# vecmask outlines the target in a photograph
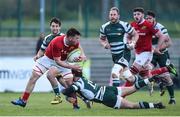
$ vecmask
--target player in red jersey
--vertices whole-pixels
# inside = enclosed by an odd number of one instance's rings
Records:
[[[83,60],[86,58],[82,49],[79,43],[80,35],[79,31],[73,28],[72,28],[68,30],[66,35],[56,37],[56,38],[51,41],[46,50],[45,55],[38,59],[37,60],[33,69],[32,74],[27,85],[26,89],[21,98],[17,99],[18,100],[11,101],[12,104],[22,106],[20,107],[25,107],[28,99],[34,88],[36,80],[37,81],[48,69],[47,77],[50,79],[54,79],[55,83],[56,82],[55,77],[57,77],[53,75],[56,75],[61,74],[61,75],[65,80],[66,78],[67,83],[71,84],[73,79],[73,75],[72,74],[71,69],[74,70],[80,71],[83,69],[78,65],[71,65],[66,62],[66,60],[68,53],[77,48],[79,48],[82,50],[82,54],[80,56],[77,60],[78,61]]]
[[[135,29],[138,33],[139,34],[139,38],[137,42],[136,41],[135,50],[135,60],[133,64],[130,69],[133,74],[138,74],[142,76],[144,78],[150,77],[155,75],[163,73],[168,71],[169,70],[165,67],[154,70],[150,72],[150,65],[149,65],[152,59],[153,53],[153,51],[158,54],[163,54],[159,51],[161,48],[162,43],[167,39],[164,36],[159,30],[155,29],[154,29],[153,25],[144,19],[144,9],[140,7],[138,7],[133,10],[133,16],[135,21],[131,23],[131,24]],[[152,37],[153,35],[157,36],[159,38],[158,42],[158,46],[156,48],[152,48]],[[125,86],[131,86],[132,84],[132,80],[131,83],[129,82],[126,83]]]

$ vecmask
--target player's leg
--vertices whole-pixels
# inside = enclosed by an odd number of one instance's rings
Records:
[[[47,73],[47,77],[50,82],[54,92],[55,96],[54,100],[50,102],[52,103],[50,104],[58,104],[62,102],[61,95],[60,97],[60,92],[57,80],[56,79],[56,75],[57,77],[59,73],[59,69],[57,67],[53,66],[51,67],[50,67],[48,72]]]
[[[123,69],[123,66],[118,64],[114,64],[112,68],[111,75],[112,82],[112,86],[118,87],[120,84],[120,80],[119,75],[120,77],[120,73]]]
[[[163,84],[165,84],[166,87],[168,91],[170,99],[169,102],[169,104],[175,104],[174,90],[173,83],[172,79],[169,72],[166,72],[160,75],[160,76],[164,78],[162,78]],[[167,50],[166,52],[163,52],[165,53],[161,55],[159,61],[159,65],[160,67],[164,67],[170,65],[171,64],[169,54]]]
[[[47,68],[36,62],[32,72],[32,74],[26,86],[25,90],[20,98],[16,100],[11,101],[12,104],[17,105],[24,107],[25,107],[30,95],[32,92],[36,83],[36,82],[40,77],[47,69]]]
[[[134,102],[129,101],[126,99],[122,98],[121,100],[121,104],[120,108],[125,109],[151,109],[155,108],[162,109],[166,107],[160,102],[156,103],[155,103],[143,101],[137,102],[136,103]],[[121,98],[120,96],[119,98]]]
[[[175,104],[176,103],[175,100],[174,91],[173,82],[171,78],[169,73],[164,74],[166,73],[163,74],[161,75],[163,84],[165,85],[168,91],[169,97],[169,104]]]

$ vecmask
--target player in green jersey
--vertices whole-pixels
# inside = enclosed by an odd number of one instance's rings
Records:
[[[160,30],[162,34],[166,36],[167,39],[168,40],[163,43],[160,52],[161,50],[162,54],[158,55],[155,53],[153,53],[153,58],[151,62],[152,63],[152,67],[157,67],[155,66],[159,65],[159,67],[164,67],[170,64],[171,63],[170,58],[168,51],[168,49],[171,45],[172,43],[171,38],[170,38],[167,30],[163,25],[156,21],[155,13],[152,11],[147,11],[147,14],[146,19],[154,25],[155,29],[159,29],[159,32]],[[160,82],[160,87],[164,86],[163,85],[163,83],[166,87],[168,91],[170,97],[169,104],[175,104],[174,91],[173,85],[173,81],[172,80],[169,72],[166,72],[162,74],[157,77],[164,77],[160,80],[163,82]],[[158,40],[156,36],[153,36],[152,41],[153,47],[156,47],[158,42],[156,41]],[[161,90],[160,95],[163,95],[164,91],[161,87]],[[175,72],[177,72],[175,68],[173,67],[175,66],[171,66],[174,68]]]
[[[119,9],[116,7],[112,7],[109,12],[109,21],[101,26],[100,31],[100,37],[99,39],[101,44],[105,49],[109,49],[111,50],[112,58],[114,63],[111,74],[112,84],[114,86],[119,86],[120,84],[120,79],[119,81],[120,76],[126,77],[125,78],[126,80],[130,80],[132,83],[134,80],[134,78],[131,73],[128,67],[129,67],[129,63],[131,55],[130,54],[130,49],[133,49],[137,40],[138,40],[138,35],[137,33],[131,25],[127,22],[125,22],[118,19],[120,18]],[[129,37],[131,37],[131,41],[130,39],[126,40],[125,35],[126,35]]]
[[[129,95],[135,92],[139,89],[145,86],[154,80],[154,78],[151,78],[143,80],[137,81],[133,86],[129,87],[123,87],[105,86],[100,86],[93,82],[89,80],[84,79],[81,74],[74,71],[75,79],[74,83],[69,87],[63,90],[62,93],[70,97],[68,99],[69,102],[73,102],[74,100],[71,96],[70,98],[71,93],[77,92],[78,93],[85,98],[94,102],[101,103],[109,107],[117,109],[123,108],[128,109],[148,109],[155,108],[162,109],[166,107],[160,102],[156,103],[150,103],[145,101],[135,102],[128,101],[127,99],[123,98],[123,96]]]

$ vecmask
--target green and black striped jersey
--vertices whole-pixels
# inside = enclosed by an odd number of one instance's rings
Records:
[[[91,82],[93,81],[87,80],[84,78],[79,78],[79,80],[73,83],[72,87],[73,87],[75,91],[79,92],[82,96],[89,100],[92,100],[96,102],[102,102],[103,100],[104,95],[106,88],[106,86],[99,86],[95,83]]]
[[[43,41],[43,42],[40,49],[44,51],[45,51],[51,41],[57,36],[65,35],[63,33],[59,33],[55,35],[51,34],[47,35]]]
[[[106,23],[101,26],[100,31],[100,37],[106,37],[110,45],[111,49],[111,53],[114,54],[119,54],[123,53],[125,46],[125,44],[123,40],[124,38],[125,33],[129,33],[128,34],[132,33],[133,29],[130,24],[126,22],[120,21],[114,24],[113,25],[110,21]]]
[[[169,35],[166,28],[161,24],[160,23],[156,23],[154,26],[154,28],[159,30],[162,34],[169,36]],[[155,45],[158,43],[158,38],[155,36],[153,36],[153,39],[152,44]]]
[[[162,34],[169,36],[167,29],[161,24],[157,22],[154,26],[154,28],[159,30]],[[158,37],[154,36],[153,35],[152,42],[153,46],[157,46],[158,42]],[[168,50],[167,49],[167,48],[163,50],[164,51]]]

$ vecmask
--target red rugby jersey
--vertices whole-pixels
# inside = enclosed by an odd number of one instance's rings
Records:
[[[70,52],[79,47],[79,43],[74,46],[69,46],[65,45],[64,40],[65,40],[65,36],[67,35],[62,35],[64,36],[60,36],[54,37],[56,38],[52,40],[46,49],[45,55],[49,58],[54,60],[54,57],[61,57],[62,62],[63,61],[67,59],[67,56]]]
[[[145,20],[140,24],[139,24],[136,22],[135,21],[130,24],[135,28],[135,29],[139,35],[139,38],[136,44],[135,49],[136,53],[138,54],[142,52],[148,51],[152,51],[152,36],[156,34],[158,31],[158,29],[154,29],[153,24],[149,23],[149,22]]]

